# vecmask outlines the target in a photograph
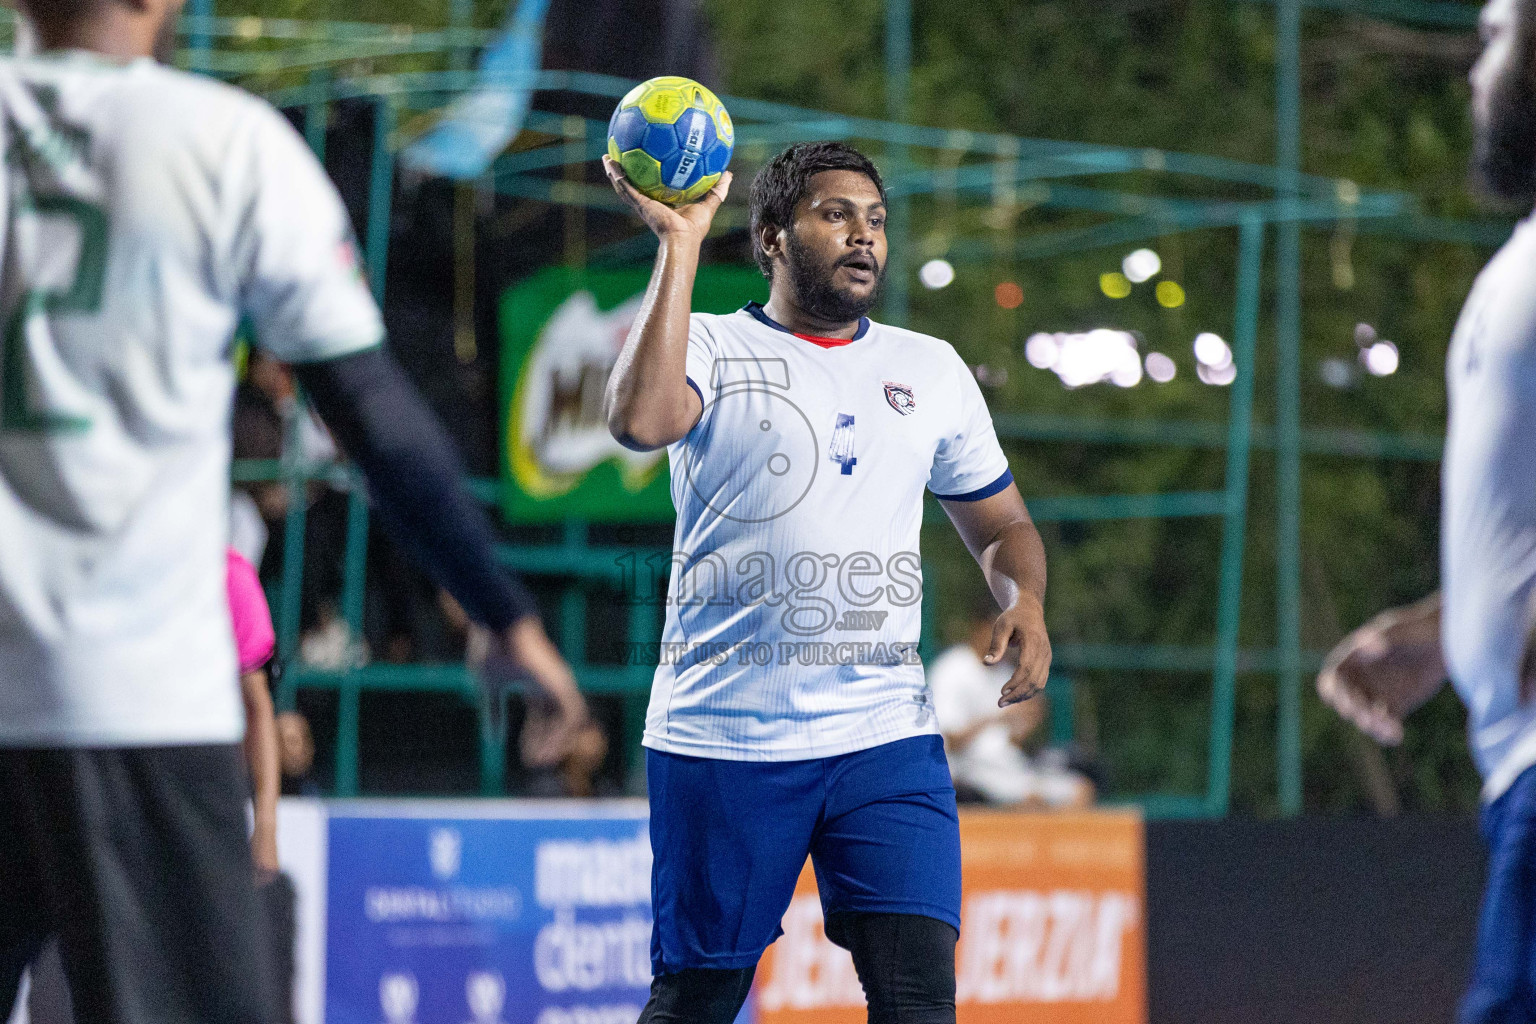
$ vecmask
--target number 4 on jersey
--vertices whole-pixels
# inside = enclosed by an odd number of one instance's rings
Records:
[[[857,462],[854,452],[854,414],[838,413],[834,430],[829,446],[829,459],[841,464],[841,475],[851,475]]]

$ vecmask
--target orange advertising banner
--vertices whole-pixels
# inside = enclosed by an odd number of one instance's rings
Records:
[[[1139,815],[1130,812],[1034,813],[973,811],[962,813],[963,889],[962,932],[957,953],[957,1024],[1146,1024],[1146,934],[1144,833]],[[784,934],[765,954],[758,972],[758,1024],[865,1024],[865,1001],[850,956],[826,939],[813,871],[807,864],[783,924]]]

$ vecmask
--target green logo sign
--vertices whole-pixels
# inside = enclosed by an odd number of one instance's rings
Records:
[[[545,522],[570,517],[611,521],[658,521],[674,517],[665,451],[642,453],[627,451],[609,435],[601,408],[609,373],[628,334],[650,276],[650,268],[591,272],[558,266],[543,271],[505,293],[501,301],[503,438],[502,507],[508,521]],[[737,310],[752,299],[766,300],[767,282],[753,268],[704,266],[699,272],[693,295],[694,311],[722,314]]]

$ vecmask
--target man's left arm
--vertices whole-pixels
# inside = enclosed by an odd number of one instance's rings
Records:
[[[943,507],[982,570],[992,594],[1003,611],[994,624],[991,647],[983,661],[990,665],[998,663],[1012,646],[1019,647],[1019,662],[1003,689],[998,706],[1004,707],[1029,699],[1045,687],[1053,655],[1043,616],[1047,572],[1044,545],[1015,484],[1010,484],[997,493],[975,501],[940,500]]]

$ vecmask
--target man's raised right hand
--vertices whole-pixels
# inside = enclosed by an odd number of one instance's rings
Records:
[[[731,171],[724,172],[719,182],[698,201],[679,207],[673,207],[643,195],[631,183],[618,163],[605,154],[602,159],[604,168],[615,191],[659,238],[686,238],[700,242],[707,235],[714,217],[727,196],[732,179]]]

